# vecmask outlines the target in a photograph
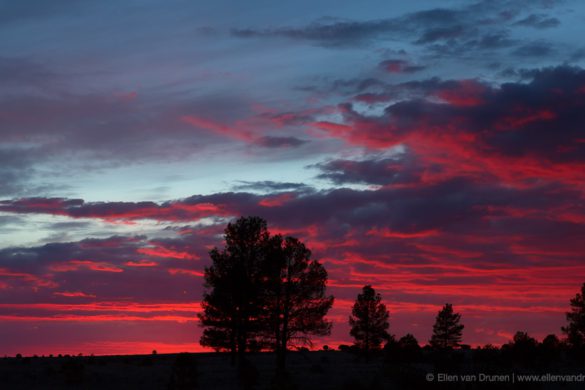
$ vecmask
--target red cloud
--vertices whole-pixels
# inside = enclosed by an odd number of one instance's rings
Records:
[[[4,268],[0,268],[0,277],[10,278],[14,278],[22,280],[33,285],[34,288],[43,287],[53,288],[58,286],[57,283],[47,279],[42,278],[32,274],[23,272],[17,272]]]
[[[200,258],[200,257],[193,253],[186,252],[182,251],[177,251],[167,248],[159,246],[151,247],[139,248],[136,252],[150,256],[166,258],[170,258],[190,260],[196,260]]]
[[[127,266],[132,267],[154,267],[158,265],[158,263],[153,261],[143,260],[139,260],[137,261],[128,261],[125,263],[123,263]]]
[[[239,129],[224,125],[214,121],[192,115],[186,115],[180,118],[182,121],[196,127],[205,129],[221,135],[245,141],[252,141],[254,138],[249,131],[243,131]]]
[[[204,273],[200,271],[191,270],[189,269],[184,269],[172,268],[167,271],[172,275],[178,275],[176,274],[193,276],[199,277],[203,277]]]
[[[147,219],[175,221],[195,220],[212,216],[225,216],[232,214],[227,205],[215,204],[206,201],[198,202],[177,201],[160,204],[152,202],[103,202],[87,203],[80,199],[44,198],[24,198],[0,202],[0,211],[19,213],[42,213],[80,218],[99,218],[114,223],[121,221]]]
[[[92,294],[88,294],[80,291],[70,292],[65,291],[61,292],[54,292],[53,294],[57,296],[70,297],[90,298],[95,298],[96,296]]]
[[[320,121],[312,123],[310,125],[319,129],[327,131],[331,135],[339,137],[343,137],[352,131],[352,127],[345,124],[342,124],[325,121]]]
[[[474,80],[463,80],[461,81],[455,82],[449,85],[449,88],[442,88],[435,92],[435,95],[445,102],[455,106],[462,106],[464,107],[477,106],[485,102],[483,96],[489,91],[486,86]]]
[[[430,237],[438,235],[439,231],[436,229],[414,232],[401,232],[393,231],[389,229],[378,229],[374,228],[367,232],[368,235],[371,235],[385,238],[408,239],[419,238],[423,238]]]
[[[80,269],[86,269],[94,271],[103,272],[111,272],[116,273],[123,272],[123,269],[112,264],[104,262],[96,262],[89,260],[70,260],[70,261],[59,263],[54,264],[49,267],[50,270],[56,272],[65,272],[76,271]]]
[[[279,194],[267,197],[261,200],[260,199],[259,205],[263,206],[264,207],[276,207],[281,206],[295,198],[295,194],[291,193],[281,193],[283,194]]]

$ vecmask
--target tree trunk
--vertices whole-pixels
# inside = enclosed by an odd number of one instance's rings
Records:
[[[233,322],[231,335],[230,336],[230,348],[231,360],[230,362],[232,366],[235,366],[236,362],[236,350],[237,352],[236,343],[236,329],[234,321],[231,322]]]
[[[238,349],[237,353],[238,359],[238,366],[240,366],[241,367],[243,363],[245,358],[246,344],[246,339],[244,336],[243,332],[240,331],[238,339]]]
[[[236,319],[237,317],[236,326],[236,332],[237,354],[237,362],[238,366],[241,366],[243,362],[245,357],[246,341],[246,335],[244,323],[242,316],[242,311],[240,306],[236,312]]]
[[[287,338],[288,332],[288,309],[284,309],[282,333],[281,336],[280,355],[278,358],[278,369],[284,371],[286,367],[286,358],[287,348],[288,336]]]
[[[366,362],[370,361],[369,360],[370,334],[369,330],[370,328],[370,318],[369,307],[368,307],[366,312],[365,331],[365,345],[364,354]]]
[[[290,263],[290,259],[287,259],[287,276],[286,283],[284,287],[284,296],[283,313],[281,338],[280,355],[278,363],[278,369],[284,371],[286,367],[286,358],[288,338],[288,332],[290,306],[290,288],[291,280]]]
[[[281,318],[280,320],[281,312],[281,297],[280,280],[279,285],[277,292],[276,303],[275,324],[275,348],[277,363],[277,367],[280,368],[283,353],[281,345],[282,341],[281,342],[282,336],[281,329]]]

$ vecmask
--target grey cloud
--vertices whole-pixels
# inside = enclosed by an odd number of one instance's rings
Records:
[[[271,148],[293,148],[301,146],[310,141],[300,139],[295,137],[285,137],[269,136],[265,136],[255,140],[255,144],[262,147]]]
[[[530,14],[530,15],[514,23],[514,25],[526,26],[535,28],[540,29],[551,28],[556,27],[560,25],[560,21],[556,18],[547,16],[546,14]]]

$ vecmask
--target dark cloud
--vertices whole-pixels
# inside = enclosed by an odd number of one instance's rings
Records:
[[[0,250],[0,275],[12,286],[11,303],[21,303],[69,301],[73,298],[82,299],[86,297],[95,298],[99,301],[153,302],[170,301],[176,302],[197,300],[201,292],[200,287],[193,288],[193,278],[203,271],[202,266],[194,262],[208,255],[205,245],[216,244],[215,238],[207,235],[204,229],[193,229],[193,231],[173,239],[157,239],[149,240],[144,236],[114,236],[102,239],[86,239],[74,242],[50,243],[42,246],[5,248]],[[75,295],[67,294],[53,294],[60,291],[84,293]],[[152,286],[165,286],[164,293],[157,289],[152,290]],[[189,295],[185,295],[185,291],[190,291]],[[144,284],[146,278],[150,283]]]
[[[254,182],[246,181],[240,181],[235,185],[233,187],[234,189],[240,191],[257,191],[268,192],[279,191],[302,190],[307,190],[311,188],[305,184],[301,183],[284,182],[266,181],[258,181]]]
[[[37,158],[42,159],[42,155],[38,150],[17,148],[13,149],[5,148],[0,148],[0,197],[13,196],[19,194],[23,195],[30,192],[31,188],[27,188],[27,182],[34,174],[34,165]]]
[[[339,135],[355,143],[370,145],[390,145],[403,142],[413,135],[419,134],[429,142],[435,137],[442,147],[463,142],[466,132],[475,137],[472,148],[485,151],[489,150],[491,155],[501,155],[518,158],[531,156],[536,159],[543,159],[560,163],[583,161],[585,154],[583,140],[585,136],[582,125],[585,102],[582,87],[585,83],[585,71],[579,68],[565,67],[555,67],[531,72],[532,79],[528,82],[506,83],[497,88],[473,80],[461,81],[449,81],[431,80],[400,86],[412,89],[417,89],[427,96],[442,99],[442,103],[420,98],[405,100],[389,105],[385,116],[370,117],[359,114],[349,105],[341,106],[346,119],[346,132]]]
[[[8,214],[10,215],[0,215],[0,225],[4,231],[5,228],[6,230],[8,225],[19,225],[23,223],[23,219],[20,217],[16,215],[12,215]]]
[[[499,208],[547,210],[562,198],[565,202],[579,194],[559,186],[545,187],[539,186],[523,190],[503,187],[496,182],[479,184],[472,178],[447,178],[442,181],[428,181],[428,170],[415,170],[408,161],[389,167],[382,161],[324,163],[322,168],[333,174],[334,179],[345,182],[385,183],[388,177],[402,175],[409,179],[373,191],[344,189],[316,192],[287,192],[285,198],[274,198],[279,193],[261,195],[239,192],[229,192],[203,196],[199,195],[177,201],[167,202],[153,208],[151,203],[82,203],[78,200],[45,200],[38,199],[4,202],[0,211],[18,213],[36,212],[74,217],[124,219],[128,220],[151,219],[162,221],[190,221],[216,216],[260,215],[278,226],[290,228],[302,229],[308,226],[350,226],[354,229],[389,228],[399,232],[404,231],[437,229],[461,232],[474,228],[486,228],[484,216]],[[572,213],[581,213],[581,209],[573,209]]]
[[[232,29],[232,35],[243,38],[266,37],[285,37],[290,39],[314,41],[325,46],[350,47],[371,42],[372,40],[390,38],[399,35],[421,34],[420,43],[427,43],[457,35],[463,32],[465,27],[459,24],[465,20],[466,16],[470,15],[467,10],[443,9],[432,9],[413,13],[400,17],[375,20],[361,21],[333,20],[335,21],[316,22],[302,27],[287,27],[263,29]]]
[[[89,227],[92,226],[91,222],[79,221],[68,221],[66,222],[59,222],[50,224],[49,228],[50,230],[65,231],[84,229]]]
[[[539,29],[543,29],[556,27],[560,25],[560,21],[557,18],[551,17],[545,14],[530,14],[530,15],[514,23],[514,25],[525,26],[531,27]]]
[[[510,38],[509,37],[509,33],[505,31],[501,31],[499,32],[489,33],[482,36],[479,40],[471,42],[471,46],[474,46],[481,49],[495,49],[508,47],[512,46],[518,42]]]
[[[449,39],[461,37],[464,33],[466,34],[469,32],[461,25],[454,25],[456,26],[442,27],[429,29],[423,32],[422,36],[415,42],[418,44],[422,44],[433,43],[440,40],[449,40]]]
[[[330,18],[299,27],[280,27],[260,29],[254,28],[232,29],[232,35],[242,38],[280,37],[315,42],[320,45],[334,47],[354,47],[378,41],[400,38],[407,39],[415,38],[412,43],[428,46],[434,53],[444,55],[463,54],[471,50],[488,50],[511,46],[514,42],[507,37],[508,32],[500,27],[510,22],[528,5],[532,5],[535,9],[543,8],[548,9],[552,4],[517,2],[495,2],[481,1],[461,7],[430,9],[384,19],[359,21],[339,20]],[[512,24],[516,26],[530,26],[536,28],[548,28],[557,26],[560,22],[555,18],[536,12]]]
[[[380,67],[388,72],[393,73],[412,73],[420,71],[425,69],[425,66],[412,64],[407,61],[398,59],[392,60],[386,60],[380,63]]]
[[[381,158],[377,159],[373,158],[362,160],[334,160],[318,164],[314,166],[323,172],[316,177],[323,179],[329,180],[336,184],[341,185],[354,183],[365,184],[385,185],[418,181],[418,174],[416,165],[406,157],[402,155],[394,158]]]
[[[300,139],[295,137],[284,137],[268,136],[258,138],[255,142],[257,145],[268,148],[293,148],[301,146],[305,144],[310,141]]]
[[[555,51],[554,47],[550,43],[542,42],[533,42],[531,43],[525,44],[519,47],[512,52],[512,54],[522,57],[545,57],[550,55],[554,53]]]
[[[352,46],[390,32],[394,32],[400,29],[398,22],[391,19],[379,20],[362,22],[348,21],[339,21],[332,23],[322,23],[318,22],[299,28],[281,28],[260,30],[248,28],[249,29],[233,29],[232,34],[237,37],[244,38],[264,37],[279,36],[293,39],[317,41],[327,46]]]

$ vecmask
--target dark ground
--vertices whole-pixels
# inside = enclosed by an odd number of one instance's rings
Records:
[[[379,355],[371,358],[369,362],[349,352],[329,351],[291,352],[288,356],[288,376],[279,380],[275,379],[274,355],[270,353],[249,354],[250,365],[240,377],[236,368],[230,367],[229,355],[212,353],[79,357],[44,357],[0,358],[0,389],[145,389],[237,389],[241,388],[268,389],[357,389],[416,389],[420,388],[455,389],[488,389],[511,388],[542,389],[585,389],[585,382],[575,383],[534,383],[526,385],[508,382],[492,383],[485,382],[462,383],[461,379],[456,382],[438,382],[439,373],[463,374],[484,372],[489,373],[521,372],[544,373],[585,373],[585,365],[576,364],[567,369],[549,362],[545,368],[527,370],[509,363],[496,369],[488,362],[479,360],[469,351],[461,351],[451,356],[434,357],[428,354],[407,363]],[[433,382],[427,381],[426,377],[430,372],[435,375]]]

